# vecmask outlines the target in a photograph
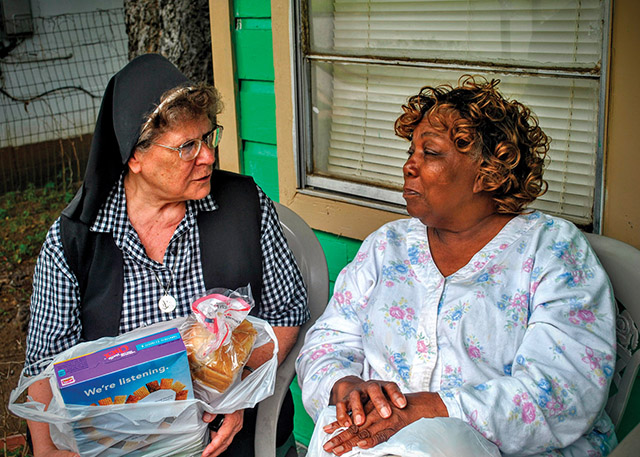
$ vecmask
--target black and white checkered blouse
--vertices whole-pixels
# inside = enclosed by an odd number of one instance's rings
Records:
[[[142,326],[183,316],[189,313],[190,304],[195,297],[206,292],[200,255],[199,231],[196,218],[199,211],[215,211],[217,206],[211,195],[199,201],[188,201],[185,215],[169,242],[162,264],[149,258],[127,215],[123,180],[122,176],[112,190],[90,230],[113,233],[115,244],[123,253],[124,277],[123,304],[119,331],[123,333]],[[31,318],[27,340],[26,361],[27,375],[36,375],[46,366],[43,359],[61,352],[81,341],[80,299],[78,281],[65,260],[60,232],[60,218],[50,228],[36,264],[33,281],[33,294],[31,300]],[[282,232],[273,203],[258,186],[261,211],[261,240],[263,269],[262,306],[257,315],[274,326],[298,326],[308,320],[307,293],[300,273]],[[157,303],[164,294],[164,289],[177,300],[177,307],[173,312],[163,313]]]

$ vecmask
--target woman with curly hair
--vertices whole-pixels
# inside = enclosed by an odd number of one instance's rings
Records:
[[[396,134],[410,142],[404,173],[403,195],[411,218],[388,223],[366,239],[353,262],[341,272],[326,311],[308,333],[297,364],[304,405],[313,418],[326,417],[326,405],[335,405],[335,422],[327,421],[324,450],[340,456],[356,447],[367,448],[392,443],[396,434],[408,427],[418,427],[417,437],[438,418],[452,417],[489,447],[496,446],[503,455],[603,455],[616,444],[612,423],[603,411],[615,362],[615,308],[609,280],[584,236],[572,223],[526,208],[547,189],[542,176],[549,140],[528,108],[518,102],[505,99],[497,89],[499,82],[464,77],[457,86],[425,87],[407,101],[395,125]]]

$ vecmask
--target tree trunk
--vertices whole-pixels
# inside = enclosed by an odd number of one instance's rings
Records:
[[[143,53],[155,52],[163,55],[178,67],[184,74],[194,82],[204,82],[213,83],[212,58],[208,0],[124,0],[126,30],[129,40],[129,60]]]

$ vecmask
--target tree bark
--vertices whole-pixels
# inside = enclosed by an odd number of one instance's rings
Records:
[[[143,53],[155,52],[163,55],[173,63],[189,78],[194,82],[204,82],[213,83],[211,41],[208,0],[124,0],[126,30],[129,40],[129,60]]]

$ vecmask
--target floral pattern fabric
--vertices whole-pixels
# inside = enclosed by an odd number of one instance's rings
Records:
[[[380,228],[364,241],[355,259],[341,271],[325,313],[309,331],[296,364],[305,408],[314,419],[328,403],[330,390],[337,380],[348,375],[395,381],[404,392],[438,391],[452,417],[462,419],[499,447],[503,455],[606,455],[615,442],[612,423],[603,411],[615,362],[615,306],[609,280],[584,236],[572,223],[537,212],[514,217],[467,265],[445,279],[430,256],[426,227],[417,219],[395,221]]]

